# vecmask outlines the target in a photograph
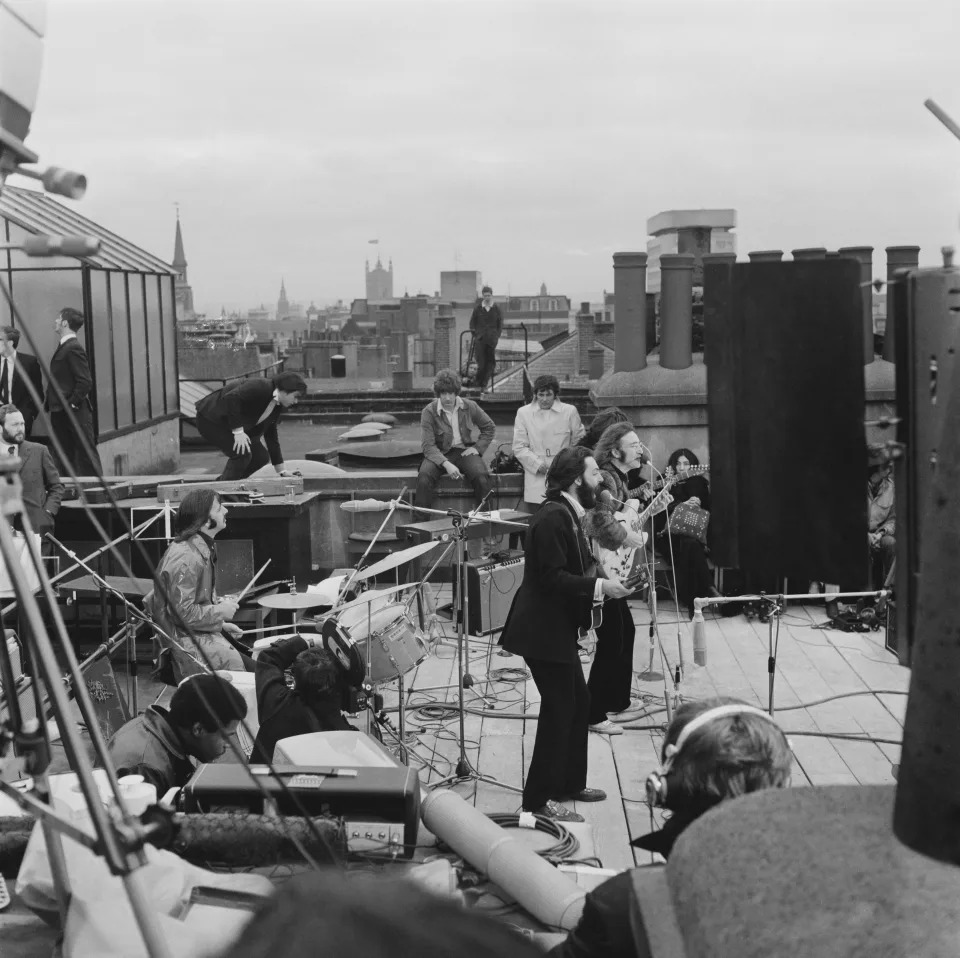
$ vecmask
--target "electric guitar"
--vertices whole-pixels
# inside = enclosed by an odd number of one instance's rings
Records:
[[[673,476],[665,481],[663,487],[643,509],[639,511],[639,502],[635,498],[628,499],[621,510],[614,513],[614,517],[631,532],[644,535],[644,545],[647,537],[642,528],[649,517],[659,512],[673,501],[669,493],[670,487],[679,480]],[[606,577],[628,584],[631,577],[635,575],[635,568],[637,548],[625,546],[614,550],[604,548],[597,542],[595,548],[595,556]]]
[[[666,483],[672,483],[679,482],[691,477],[708,473],[710,469],[709,465],[690,466],[682,476],[668,467],[666,473],[660,478],[643,486],[628,491],[628,498],[634,498],[646,491],[657,491],[663,488]]]

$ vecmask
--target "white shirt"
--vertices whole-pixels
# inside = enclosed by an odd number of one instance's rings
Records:
[[[452,412],[448,412],[443,406],[439,398],[437,400],[437,408],[438,416],[446,416],[451,423],[453,436],[452,448],[463,447],[463,443],[460,431],[459,422],[459,410],[463,408],[464,404],[461,397],[457,396],[454,404],[454,408]]]
[[[61,336],[60,340],[60,344],[62,344],[68,340],[77,338],[77,334],[72,331],[68,331]]]
[[[573,496],[564,490],[561,494],[571,505],[579,522],[581,523],[586,513],[584,508],[575,496]],[[596,580],[594,590],[594,602],[599,602],[603,596],[602,578],[598,577]]]
[[[481,301],[481,305],[485,311],[490,311],[494,305],[492,301],[489,305]]]

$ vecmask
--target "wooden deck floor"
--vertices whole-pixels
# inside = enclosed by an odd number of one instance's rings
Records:
[[[774,704],[778,720],[789,735],[795,755],[793,786],[891,783],[899,751],[909,674],[883,646],[883,632],[849,633],[815,627],[827,621],[822,604],[789,605],[774,632],[776,651]],[[637,630],[634,667],[636,691],[650,702],[650,713],[631,724],[647,727],[611,737],[590,733],[589,784],[609,793],[607,802],[575,806],[586,819],[586,826],[575,826],[583,857],[598,857],[605,867],[618,870],[649,859],[643,852],[637,862],[628,842],[650,830],[650,813],[643,799],[643,781],[656,768],[665,720],[663,671],[668,674],[670,696],[681,647],[685,669],[679,692],[684,700],[731,694],[766,709],[769,697],[768,661],[770,634],[768,625],[745,617],[723,618],[707,613],[705,625],[707,665],[693,665],[692,624],[661,602],[659,610],[659,642],[654,640],[651,678],[650,611],[645,603],[631,603]],[[452,786],[485,813],[517,811],[520,790],[533,745],[537,722],[521,717],[537,713],[538,694],[519,657],[502,655],[489,638],[470,638],[469,671],[477,683],[464,694],[468,710],[464,723],[467,758],[484,779]],[[421,766],[421,779],[427,787],[453,775],[459,754],[459,717],[451,707],[457,700],[456,644],[448,625],[448,635],[429,658],[405,678],[406,720],[411,764]],[[398,695],[387,687],[387,704],[396,704]],[[881,739],[877,743],[844,737]]]
[[[790,605],[779,624],[774,694],[778,720],[790,736],[795,756],[793,786],[891,783],[901,735],[909,674],[884,647],[882,633],[847,633],[814,627],[826,621],[822,604]],[[646,852],[635,855],[628,842],[650,830],[650,816],[642,792],[646,775],[657,766],[665,716],[663,679],[651,677],[650,610],[645,603],[634,603],[636,692],[650,702],[650,712],[632,724],[649,726],[612,737],[591,733],[589,741],[589,784],[609,793],[606,802],[574,806],[587,821],[570,827],[580,843],[578,860],[595,859],[614,872],[650,860]],[[533,745],[538,696],[520,658],[500,655],[494,639],[470,639],[469,671],[476,683],[465,694],[466,757],[483,778],[450,786],[484,813],[514,812],[520,807],[520,790]],[[685,700],[730,694],[762,707],[768,706],[768,625],[742,617],[723,619],[708,612],[705,627],[707,665],[693,665],[692,624],[662,602],[659,611],[659,641],[653,645],[653,670],[672,676],[682,653],[685,670],[679,693]],[[411,764],[420,767],[422,781],[427,788],[454,774],[459,753],[456,643],[448,623],[446,636],[422,664],[404,677],[405,721]],[[55,934],[17,903],[0,916],[3,953],[28,958],[48,953]],[[502,917],[521,927],[543,931],[543,927],[508,902]],[[421,828],[419,860],[432,854],[437,840]],[[521,839],[537,848],[554,841],[540,832],[524,832]],[[387,706],[398,705],[397,682],[383,688]],[[579,883],[592,888],[603,874],[577,876]],[[884,740],[878,743],[822,736],[826,733]],[[504,900],[498,890],[488,887],[488,899],[499,906]]]

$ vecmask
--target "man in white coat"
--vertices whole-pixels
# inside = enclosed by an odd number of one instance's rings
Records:
[[[515,421],[513,440],[513,453],[524,469],[524,499],[523,510],[533,514],[544,500],[546,474],[551,462],[562,449],[575,445],[585,432],[576,408],[559,400],[559,381],[554,375],[541,375],[534,382],[534,400],[518,410]]]

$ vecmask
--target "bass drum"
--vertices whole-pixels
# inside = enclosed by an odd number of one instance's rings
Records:
[[[339,626],[345,629],[362,662],[366,664],[369,652],[369,681],[376,683],[388,682],[412,670],[427,657],[428,647],[420,630],[415,627],[403,603],[395,603],[368,612],[364,605],[342,612],[337,620]]]

